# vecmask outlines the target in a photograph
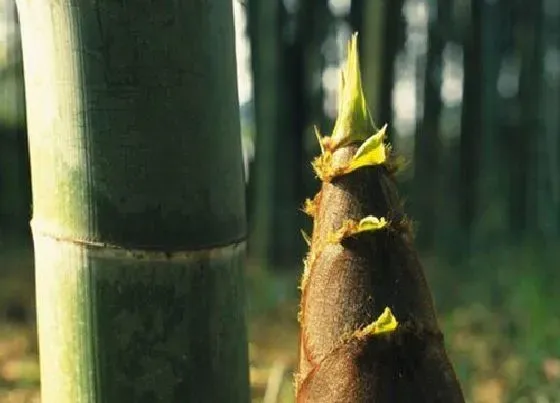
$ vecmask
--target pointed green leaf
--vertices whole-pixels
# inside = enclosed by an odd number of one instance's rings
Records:
[[[376,231],[387,227],[388,223],[384,217],[379,218],[372,216],[367,216],[358,222],[349,219],[344,221],[339,229],[329,235],[329,242],[334,243],[340,243],[344,239],[360,233],[371,231]]]
[[[385,136],[387,125],[385,125],[374,135],[373,135],[362,144],[350,162],[345,171],[346,173],[351,172],[359,168],[366,166],[378,165],[384,163],[386,160],[387,155],[385,145],[383,141]]]
[[[396,330],[398,326],[398,322],[396,318],[391,311],[389,307],[386,307],[383,313],[379,316],[377,320],[369,325],[358,331],[354,335],[358,338],[363,338],[367,336],[377,335],[384,333],[392,332]]]
[[[369,112],[363,91],[361,77],[357,41],[357,33],[354,33],[348,45],[348,51],[347,60],[343,68],[341,75],[341,86],[339,90],[339,108],[338,115],[333,132],[332,137],[333,142],[338,146],[365,140],[368,134],[376,130]]]
[[[362,219],[359,223],[355,233],[370,231],[375,231],[383,228],[387,226],[387,222],[384,217],[378,218],[373,216],[369,216]]]

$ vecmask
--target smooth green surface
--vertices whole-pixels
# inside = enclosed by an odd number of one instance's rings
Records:
[[[136,1],[20,0],[20,9],[27,89],[30,143],[33,171],[35,230],[63,238],[84,239],[129,247],[181,249],[217,245],[242,239],[246,231],[244,210],[233,26],[231,3],[219,1]]]
[[[249,402],[247,340],[243,310],[242,273],[246,224],[237,96],[232,6],[230,1],[58,0],[20,0],[20,5],[33,192],[33,216],[42,396],[43,403],[200,402]]]
[[[240,285],[245,249],[244,244],[187,254],[137,253],[95,248],[91,249],[35,236],[37,290],[42,382],[42,401],[47,403],[118,402],[150,403],[155,402],[235,403],[248,401],[247,345],[238,341],[246,337],[243,311],[235,308],[243,298],[243,290]]]

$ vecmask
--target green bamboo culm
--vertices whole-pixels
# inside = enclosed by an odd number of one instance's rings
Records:
[[[230,1],[147,1],[18,0],[22,31],[33,194],[32,226],[36,256],[36,275],[42,397],[44,403],[201,402],[249,402],[247,339],[243,305],[244,297],[242,273],[245,250],[246,224],[237,95],[232,6]]]
[[[386,127],[375,128],[363,94],[358,58],[356,33],[349,42],[347,62],[342,70],[339,98],[339,114],[331,136],[323,137],[317,132],[322,154],[313,161],[314,170],[322,182],[321,189],[313,199],[305,202],[304,211],[313,218],[313,235],[305,237],[310,249],[305,261],[301,287],[299,368],[296,377],[296,398],[298,403],[329,403],[342,402],[365,403],[464,403],[462,392],[444,346],[443,336],[438,324],[430,291],[412,241],[410,226],[398,197],[394,174],[400,163],[385,143]]]

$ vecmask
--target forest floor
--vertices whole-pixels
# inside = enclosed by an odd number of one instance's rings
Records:
[[[547,312],[558,312],[558,306],[551,306],[557,299],[540,303],[534,299],[545,299],[533,286],[528,292],[525,288],[519,303],[511,302],[501,308],[486,302],[485,298],[444,309],[441,319],[450,355],[470,403],[560,403],[560,318],[550,316]],[[253,402],[276,403],[293,403],[293,374],[296,367],[298,337],[296,276],[275,276],[254,270],[248,270],[249,307],[249,339],[250,368]],[[12,253],[0,252],[0,403],[40,403],[38,353],[35,323],[34,286],[31,256],[16,251]],[[431,281],[436,289],[443,286],[437,281]],[[530,292],[538,294],[536,298],[526,297]]]

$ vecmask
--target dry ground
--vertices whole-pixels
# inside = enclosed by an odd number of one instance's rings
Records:
[[[452,310],[443,320],[449,351],[470,403],[560,403],[560,358],[550,354],[547,349],[535,350],[539,353],[530,355],[514,341],[515,329],[510,318],[502,313],[492,312],[481,304],[473,304]],[[0,403],[11,403],[40,402],[39,385],[38,352],[36,338],[32,259],[30,253],[17,250],[5,250],[0,252]],[[282,304],[271,306],[252,314],[249,325],[250,345],[250,367],[253,401],[268,403],[293,403],[292,380],[297,358],[298,325],[296,321],[297,301],[287,297]],[[265,283],[274,281],[272,277],[250,271],[249,276],[258,276],[259,289]],[[253,295],[253,305],[261,303],[258,295]],[[520,340],[527,345],[531,340]],[[553,322],[551,317],[546,323],[559,323]]]

